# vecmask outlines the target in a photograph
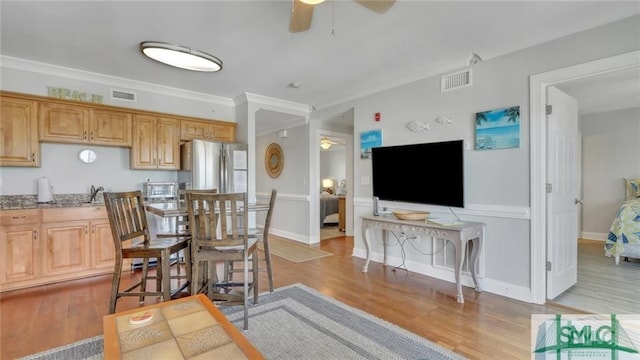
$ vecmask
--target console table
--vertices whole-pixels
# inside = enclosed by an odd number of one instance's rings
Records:
[[[387,251],[386,247],[388,240],[388,231],[394,231],[429,236],[433,238],[442,239],[449,241],[454,245],[455,253],[455,276],[457,288],[457,303],[464,303],[461,284],[461,274],[468,241],[473,242],[469,266],[475,287],[475,291],[482,292],[477,277],[476,270],[479,258],[480,251],[483,245],[484,230],[485,224],[477,222],[463,222],[450,225],[441,225],[425,221],[412,221],[400,220],[391,215],[383,215],[377,216],[369,215],[367,216],[362,216],[362,234],[366,251],[366,261],[362,271],[367,273],[370,260],[370,250],[368,232],[369,229],[377,228],[382,230],[383,248],[383,265],[387,265]]]

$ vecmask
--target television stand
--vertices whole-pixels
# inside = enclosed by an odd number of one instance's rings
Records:
[[[476,275],[480,252],[483,246],[484,230],[485,224],[477,222],[462,222],[449,225],[441,225],[424,221],[414,221],[400,220],[391,215],[383,215],[377,216],[367,215],[361,217],[362,223],[362,234],[366,252],[366,262],[361,272],[367,272],[370,259],[370,251],[368,230],[377,228],[382,230],[383,248],[383,265],[387,266],[387,253],[386,246],[388,242],[388,231],[394,231],[428,236],[449,241],[454,245],[455,253],[455,275],[457,290],[457,303],[464,303],[464,299],[461,284],[461,277],[462,267],[466,253],[467,243],[472,240],[473,244],[469,266],[475,287],[476,292],[482,292]]]

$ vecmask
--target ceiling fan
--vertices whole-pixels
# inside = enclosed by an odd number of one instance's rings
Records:
[[[306,31],[310,28],[313,15],[314,6],[321,3],[325,0],[292,0],[292,6],[289,31],[293,33]],[[356,3],[379,14],[383,14],[389,10],[396,0],[352,0]]]
[[[338,143],[333,141],[326,137],[323,137],[320,141],[320,146],[323,150],[327,150],[333,145],[338,144]]]

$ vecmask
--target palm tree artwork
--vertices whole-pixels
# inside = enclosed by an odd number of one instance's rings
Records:
[[[512,107],[497,109],[476,113],[476,150],[504,149],[509,148],[518,148],[520,145],[520,106],[512,106]]]

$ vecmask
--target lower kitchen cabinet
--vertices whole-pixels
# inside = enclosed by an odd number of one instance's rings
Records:
[[[78,207],[0,211],[1,224],[0,229],[0,291],[5,291],[98,275],[112,273],[115,262],[115,250],[110,226],[104,205],[103,206]],[[124,264],[123,269],[131,266],[130,262]]]
[[[0,212],[0,289],[4,289],[4,284],[15,284],[33,282],[39,274],[37,265],[38,261],[38,210],[12,210]]]

